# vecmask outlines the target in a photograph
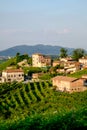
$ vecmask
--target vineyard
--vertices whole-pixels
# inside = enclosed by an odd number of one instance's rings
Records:
[[[51,91],[53,90],[51,90],[52,84],[49,82],[33,82],[35,83],[22,84],[24,83],[17,84],[19,83],[8,84],[4,84],[0,86],[0,117],[8,118],[12,116],[11,115],[13,116],[16,111],[16,115],[18,114],[22,114],[19,112],[23,112],[23,114],[27,114],[27,111],[29,114],[29,109],[36,103],[43,102],[46,100],[44,99],[50,98],[51,94],[52,95]],[[26,110],[25,112],[23,111]],[[50,84],[50,88],[49,86]]]
[[[0,84],[0,128],[4,129],[5,128],[7,130],[7,128],[10,129],[14,129],[16,130],[19,126],[19,129],[23,129],[20,127],[24,127],[26,126],[29,128],[36,129],[35,125],[36,126],[38,127],[37,129],[42,126],[42,128],[46,126],[51,128],[45,128],[47,129],[52,129],[52,127],[61,128],[61,124],[64,130],[66,126],[66,124],[68,128],[67,122],[71,123],[72,122],[73,124],[72,120],[75,121],[74,123],[80,124],[86,126],[87,126],[87,91],[76,93],[72,93],[72,94],[57,92],[52,89],[52,85],[51,81],[42,81],[40,82],[32,82],[26,83],[28,84],[13,82],[15,83],[8,83]],[[56,122],[58,126],[58,122],[60,122],[59,124],[60,126],[55,127],[55,122]],[[62,122],[63,124],[65,120],[65,126],[62,125]],[[25,123],[28,122],[28,124]],[[36,125],[33,124],[37,123],[36,124]],[[52,125],[53,123],[53,126],[50,126]],[[75,125],[76,124],[72,125],[75,126]],[[20,126],[23,125],[25,126]],[[71,125],[70,128],[71,130]],[[14,127],[15,125],[15,129]]]

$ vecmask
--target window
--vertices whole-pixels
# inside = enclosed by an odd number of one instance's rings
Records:
[[[11,79],[8,79],[8,81],[11,81]]]

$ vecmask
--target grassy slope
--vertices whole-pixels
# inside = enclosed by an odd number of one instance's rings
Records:
[[[12,58],[6,61],[1,64],[0,65],[0,71],[5,70],[3,69],[7,69],[5,68],[9,66],[14,62],[15,63],[16,62],[15,58]]]
[[[83,77],[81,76],[86,74],[87,76],[87,69],[83,69],[85,70],[81,70],[75,73],[67,75],[73,77],[79,78]]]

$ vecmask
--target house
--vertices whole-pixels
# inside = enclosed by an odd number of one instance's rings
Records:
[[[82,79],[84,79],[84,86],[87,86],[87,75],[82,75]]]
[[[18,63],[17,62],[18,66],[23,67],[29,67],[29,65],[26,59],[24,59],[24,60]]]
[[[65,73],[65,69],[64,68],[62,69],[57,69],[56,72],[59,73]]]
[[[70,61],[74,61],[73,60],[71,57],[68,57],[64,58],[60,58],[60,61],[66,62]]]
[[[42,76],[43,73],[33,73],[32,76],[32,80],[39,80],[39,77]]]
[[[19,82],[24,81],[24,73],[22,69],[7,69],[9,70],[5,70],[2,72],[2,76],[3,82],[11,82],[15,81]]]
[[[64,68],[67,74],[68,73],[73,73],[81,69],[81,64],[79,62],[73,61],[69,61],[64,64]]]
[[[87,66],[87,57],[82,57],[84,58],[80,58],[79,61],[83,66]]]
[[[57,61],[53,61],[52,66],[54,67],[58,65],[60,65],[60,61],[56,60]]]
[[[47,56],[37,53],[35,54],[33,54],[32,57],[32,66],[35,67],[44,67],[51,66],[51,58]]]
[[[83,91],[87,89],[87,87],[84,86],[84,81],[81,77],[81,79],[71,77],[63,76],[57,76],[53,78],[52,77],[52,81],[53,85],[56,89],[57,90],[61,91],[64,92],[62,91],[71,93],[74,92],[78,92]]]

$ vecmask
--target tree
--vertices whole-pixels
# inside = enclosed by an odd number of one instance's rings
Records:
[[[16,54],[16,63],[18,63],[20,58],[20,53],[18,51]]]
[[[77,61],[78,61],[78,59],[83,57],[85,54],[85,53],[84,49],[80,48],[76,49],[75,49],[72,54],[72,58]]]
[[[60,57],[63,58],[67,57],[67,49],[63,48],[61,48],[60,51]]]

